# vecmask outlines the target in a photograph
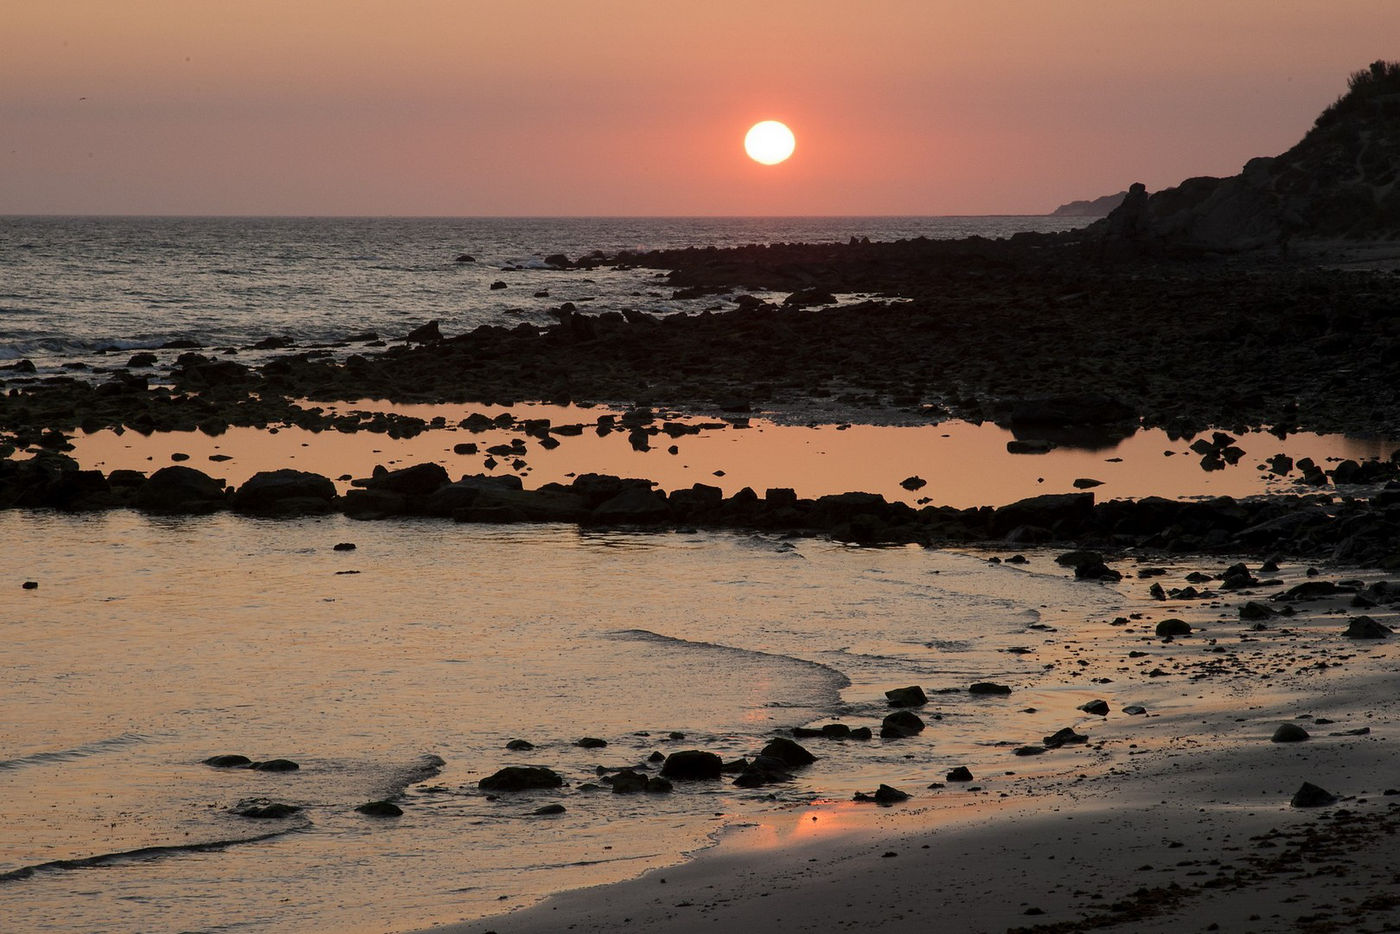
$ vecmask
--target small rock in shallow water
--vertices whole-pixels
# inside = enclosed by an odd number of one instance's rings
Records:
[[[30,580],[22,583],[22,589],[29,590],[34,590],[38,589],[38,582]]]
[[[1079,706],[1077,709],[1093,715],[1106,716],[1110,710],[1109,706],[1106,701],[1100,699],[1096,699]]]
[[[1271,742],[1278,743],[1285,743],[1300,742],[1309,738],[1310,734],[1302,727],[1292,723],[1282,723],[1271,736]]]
[[[534,744],[522,739],[512,739],[506,745],[506,749],[513,751],[529,751],[535,748]]]
[[[1067,727],[1043,738],[1044,745],[1049,748],[1058,748],[1064,745],[1086,743],[1089,737],[1076,733],[1071,727]]]
[[[884,692],[891,707],[908,707],[921,706],[927,703],[927,698],[921,687],[916,685],[893,689]]]
[[[288,772],[297,770],[300,768],[299,764],[291,760],[280,758],[252,764],[251,768],[257,771],[268,772]]]
[[[546,816],[566,813],[566,807],[560,804],[551,804],[539,808],[530,813],[534,816]]]
[[[795,741],[780,736],[770,741],[761,751],[760,755],[775,758],[783,762],[790,767],[796,767],[808,765],[816,761],[816,757]]]
[[[953,782],[969,782],[974,780],[973,775],[967,767],[963,766],[959,766],[950,770],[945,777],[946,781]]]
[[[217,768],[241,768],[251,766],[252,762],[248,757],[237,754],[228,754],[224,755],[219,755],[203,760],[204,764]]]
[[[991,682],[978,682],[971,685],[968,690],[969,693],[975,695],[1009,695],[1011,692],[1011,687]]]
[[[357,546],[353,543],[349,542],[340,542],[333,546],[333,551],[350,551],[355,550]]]
[[[666,758],[661,770],[661,775],[668,778],[686,781],[720,779],[723,766],[721,758],[715,753],[697,750],[687,750],[673,753]]]
[[[291,816],[301,811],[301,807],[280,803],[272,803],[263,805],[251,805],[236,811],[239,816],[257,819],[279,819]]]
[[[908,800],[910,795],[900,790],[882,783],[874,794],[869,794],[862,792],[857,792],[853,797],[854,802],[875,803],[883,806],[887,806]]]
[[[382,817],[396,817],[404,814],[401,808],[392,802],[380,800],[363,804],[354,808],[358,812],[369,816]]]
[[[907,710],[901,710],[887,716],[882,723],[880,734],[882,738],[906,738],[916,735],[924,730],[925,725],[921,718]]]
[[[594,737],[583,737],[575,742],[574,745],[584,748],[602,748],[607,746],[607,741]]]
[[[563,779],[552,770],[544,767],[522,766],[511,766],[502,769],[478,782],[478,788],[488,791],[517,791],[531,789],[553,788],[562,787]]]

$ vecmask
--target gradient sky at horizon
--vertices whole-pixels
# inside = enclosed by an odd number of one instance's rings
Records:
[[[1399,57],[1400,3],[1395,0],[961,0],[782,0],[482,2],[478,0],[239,0],[0,0],[0,213],[389,215],[822,215],[1047,213],[1061,202],[1111,193],[1139,180],[1156,190],[1195,175],[1230,175],[1252,156],[1278,154],[1298,140],[1320,110],[1345,90],[1347,75],[1376,59]],[[742,137],[752,122],[785,120],[797,134],[797,153],[778,167],[759,166],[743,155]]]

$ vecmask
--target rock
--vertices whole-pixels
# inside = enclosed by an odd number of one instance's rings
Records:
[[[355,543],[349,542],[339,542],[333,546],[333,551],[340,552],[346,552],[356,550],[357,547]]]
[[[563,785],[563,779],[551,769],[533,766],[508,766],[479,781],[477,786],[483,791],[520,791],[524,790],[557,788]]]
[[[999,684],[991,682],[978,682],[971,685],[968,689],[968,693],[974,695],[1008,695],[1012,692],[1009,686]]]
[[[650,489],[635,486],[623,490],[613,497],[600,504],[592,511],[591,520],[603,523],[646,524],[665,521],[670,514],[664,494]]]
[[[1095,699],[1079,706],[1078,709],[1092,715],[1105,716],[1110,712],[1110,708],[1107,702],[1101,699]]]
[[[882,723],[880,734],[881,738],[906,738],[916,735],[924,730],[925,725],[921,718],[908,710],[899,710],[885,717]]]
[[[1310,735],[1304,728],[1293,723],[1283,723],[1278,726],[1271,738],[1271,742],[1278,743],[1287,743],[1300,742],[1308,739]]]
[[[795,741],[782,737],[778,737],[771,740],[761,751],[760,757],[771,757],[779,760],[790,767],[799,767],[811,764],[816,761],[816,757]]]
[[[21,584],[22,589],[27,590],[34,590],[38,589],[39,585],[37,581],[27,580]]]
[[[649,777],[647,781],[646,792],[651,794],[664,793],[669,793],[673,791],[673,786],[671,782],[665,778],[659,777]]]
[[[368,816],[379,817],[395,817],[400,816],[404,813],[399,806],[387,800],[382,800],[365,803],[356,807],[355,811]]]
[[[1075,567],[1074,571],[1076,580],[1114,581],[1121,580],[1122,574],[1101,562],[1081,564]]]
[[[410,331],[404,339],[410,343],[433,343],[440,342],[443,338],[439,326],[439,321],[435,319]]]
[[[535,745],[523,739],[511,739],[506,745],[506,749],[512,751],[529,751],[535,749]]]
[[[291,760],[283,758],[278,758],[262,762],[255,763],[251,765],[251,769],[262,772],[270,772],[279,773],[300,770],[299,764]]]
[[[747,763],[732,784],[741,787],[757,787],[772,783],[790,781],[793,777],[782,760],[761,755]]]
[[[221,509],[225,504],[225,492],[223,483],[194,468],[179,465],[160,468],[138,488],[134,500],[135,507],[149,512],[164,513],[205,513]]]
[[[695,750],[687,750],[673,753],[665,757],[660,774],[664,777],[684,781],[707,780],[721,778],[723,764],[719,755],[710,752]]]
[[[1019,526],[1033,526],[1048,529],[1054,534],[1061,537],[1069,537],[1093,521],[1094,495],[1091,491],[1071,494],[1050,494],[1027,498],[995,509],[992,515],[992,532],[1000,538]]]
[[[963,766],[959,766],[949,770],[944,779],[949,782],[969,782],[974,780],[973,775],[967,767]]]
[[[235,811],[236,815],[256,819],[280,819],[288,817],[300,812],[302,807],[280,803],[269,803],[267,804],[251,804]]]
[[[1176,618],[1168,618],[1158,622],[1155,628],[1156,636],[1163,637],[1190,636],[1193,628],[1183,620]]]
[[[1077,549],[1060,554],[1054,559],[1056,563],[1062,566],[1073,568],[1088,564],[1103,563],[1103,556],[1100,552],[1089,550]]]
[[[248,757],[237,754],[225,754],[211,757],[203,760],[204,764],[217,768],[243,768],[250,767],[253,763]]]
[[[1013,752],[1014,755],[1022,757],[1040,755],[1046,752],[1046,748],[1038,745],[1024,745],[1026,746],[1017,747]]]
[[[611,785],[614,794],[627,794],[643,792],[647,790],[648,780],[647,776],[629,769],[625,769],[610,776],[604,778],[603,781]]]
[[[454,260],[455,263],[471,263],[475,262],[475,257],[469,254],[463,253],[457,256]]]
[[[1253,621],[1266,620],[1279,614],[1266,604],[1255,601],[1248,601],[1239,608],[1239,616],[1242,620]]]
[[[236,490],[230,499],[230,504],[237,512],[254,514],[328,512],[337,493],[331,480],[318,474],[292,469],[257,472]]]
[[[1342,635],[1355,639],[1380,639],[1388,637],[1393,631],[1369,616],[1362,615],[1351,619],[1348,626]]]
[[[543,806],[531,812],[531,816],[545,816],[556,815],[566,813],[566,806],[556,803]]]
[[[602,739],[594,737],[583,737],[576,741],[573,745],[588,749],[602,748],[608,745],[606,741]]]
[[[368,490],[397,493],[408,496],[425,496],[450,482],[446,471],[441,465],[434,463],[425,463],[391,471],[376,470],[375,475],[363,481],[356,481],[356,485],[361,485]]]
[[[921,687],[916,685],[893,689],[884,692],[891,707],[910,707],[921,706],[927,704],[927,698]]]
[[[1146,708],[1139,705],[1130,705],[1122,708],[1123,713],[1131,716],[1144,715],[1147,713]]]
[[[853,797],[854,802],[875,803],[885,807],[893,804],[909,800],[911,796],[900,790],[881,783],[874,794],[868,794],[858,791]]]
[[[1309,782],[1304,782],[1292,797],[1290,803],[1292,807],[1301,808],[1326,806],[1334,803],[1338,800],[1336,796],[1328,792],[1322,788]]]
[[[147,351],[143,351],[132,355],[128,360],[126,364],[127,368],[146,368],[154,366],[158,361],[157,356],[153,353]]]
[[[1070,726],[1062,729],[1042,739],[1045,747],[1052,749],[1058,748],[1065,745],[1086,743],[1089,737],[1076,733]]]

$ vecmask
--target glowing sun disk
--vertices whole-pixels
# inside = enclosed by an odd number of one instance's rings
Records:
[[[772,165],[782,162],[791,156],[795,147],[795,138],[791,130],[780,121],[766,120],[756,124],[749,129],[744,139],[744,148],[749,157],[763,165]]]

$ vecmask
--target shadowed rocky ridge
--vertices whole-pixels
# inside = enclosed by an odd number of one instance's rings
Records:
[[[1149,195],[1141,184],[1133,185],[1122,205],[1090,230],[1111,243],[1128,243],[1144,250],[1187,252],[1217,251],[1234,252],[1285,246],[1293,239],[1400,239],[1400,103],[1400,63],[1379,61],[1351,76],[1347,93],[1322,113],[1301,141],[1280,156],[1251,159],[1238,175],[1225,178],[1197,177]]]

